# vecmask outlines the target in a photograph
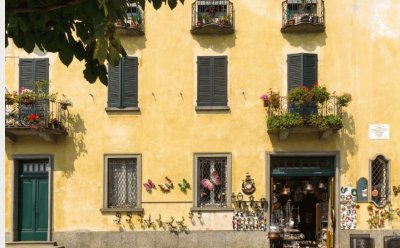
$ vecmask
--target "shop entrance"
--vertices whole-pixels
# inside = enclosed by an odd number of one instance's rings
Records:
[[[302,247],[320,247],[329,248],[333,247],[334,220],[333,216],[334,204],[334,157],[321,157],[311,156],[303,157],[299,156],[293,157],[271,156],[270,217],[270,230],[276,235],[271,235],[274,239],[271,240],[271,247],[289,248]]]

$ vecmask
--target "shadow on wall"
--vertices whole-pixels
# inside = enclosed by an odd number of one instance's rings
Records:
[[[202,48],[207,48],[219,53],[222,53],[226,51],[226,49],[231,48],[235,46],[236,35],[235,34],[227,35],[194,35],[192,34],[193,39],[197,41]]]
[[[349,169],[350,168],[350,164],[348,162],[348,158],[349,156],[353,156],[357,153],[358,149],[358,146],[356,142],[355,144],[355,125],[353,116],[350,116],[348,113],[344,112],[342,117],[344,126],[340,131],[340,136],[336,139],[338,140],[337,145],[341,152],[340,170],[341,174],[345,174]]]
[[[318,47],[322,47],[326,45],[326,40],[327,36],[325,32],[321,33],[301,34],[292,34],[282,33],[284,39],[286,39],[292,46],[296,47],[300,47],[304,50],[310,52],[314,51]]]
[[[146,42],[147,40],[145,35],[141,36],[134,36],[134,37],[127,35],[120,35],[121,41],[122,44],[126,51],[128,55],[132,55],[136,53],[136,51],[139,51],[145,48],[146,46]]]
[[[87,149],[85,144],[84,139],[86,132],[86,128],[84,122],[81,118],[79,114],[69,114],[67,118],[69,124],[68,129],[68,134],[69,134],[67,138],[62,141],[66,142],[61,147],[65,147],[64,154],[64,163],[57,163],[55,170],[63,172],[63,176],[68,178],[72,176],[75,170],[74,165],[75,160],[81,156],[87,155]]]

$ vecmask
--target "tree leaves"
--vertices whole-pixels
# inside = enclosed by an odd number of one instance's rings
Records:
[[[33,52],[35,46],[42,50],[49,52],[57,52],[61,62],[67,66],[72,62],[74,57],[80,61],[85,60],[84,78],[89,82],[92,83],[99,79],[103,84],[107,85],[107,72],[105,64],[107,60],[111,65],[117,65],[121,56],[126,58],[127,54],[123,47],[119,38],[115,31],[114,23],[126,15],[127,4],[130,2],[140,3],[144,9],[146,0],[77,0],[72,3],[69,1],[45,1],[27,0],[23,1],[5,0],[5,8],[6,46],[8,45],[9,39],[18,47],[23,49],[29,53]],[[167,3],[172,10],[177,6],[177,0],[147,0],[155,9],[159,9],[163,3]],[[183,4],[185,0],[178,0]]]

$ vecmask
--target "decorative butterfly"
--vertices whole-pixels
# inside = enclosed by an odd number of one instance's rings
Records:
[[[162,184],[158,184],[158,185],[163,192],[165,193],[170,192],[170,190],[174,188],[172,181],[167,177],[165,177],[166,182]]]
[[[147,191],[150,192],[153,190],[151,189],[156,189],[156,187],[154,183],[149,179],[148,178],[148,182],[143,184]]]
[[[183,179],[182,182],[183,183],[178,183],[179,188],[180,186],[181,191],[186,192],[187,189],[190,189],[190,184],[185,180],[187,179]]]
[[[220,176],[219,176],[217,171],[213,171],[211,174],[210,179],[202,179],[201,181],[201,185],[202,187],[211,191],[213,190],[215,186],[217,186],[221,185],[221,181]]]
[[[400,184],[399,186],[395,187],[397,186],[393,186],[393,191],[395,196],[397,196],[400,192]]]

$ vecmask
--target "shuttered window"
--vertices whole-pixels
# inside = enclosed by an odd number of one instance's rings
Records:
[[[318,59],[317,54],[310,54],[302,53],[300,54],[289,54],[287,58],[288,74],[288,93],[292,89],[301,86],[305,86],[310,89],[318,79]]]
[[[19,84],[20,88],[26,88],[32,90],[36,90],[34,89],[35,85],[34,82],[43,81],[49,82],[49,58],[42,58],[40,59],[19,59]],[[49,92],[48,84],[45,85],[47,86],[41,90],[47,93]]]
[[[138,61],[137,57],[129,57],[127,58],[121,58],[119,65],[115,67],[109,65],[108,70],[108,107],[120,108],[133,107],[138,107]]]
[[[197,71],[198,75],[197,80],[197,106],[227,106],[227,56],[216,56],[212,57],[208,56],[199,56],[197,60]]]

